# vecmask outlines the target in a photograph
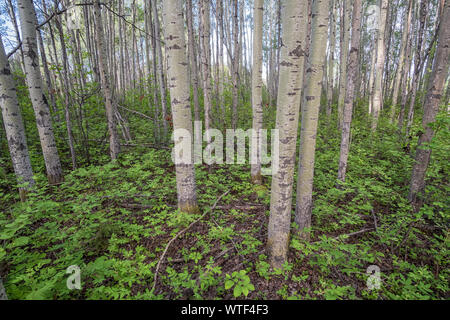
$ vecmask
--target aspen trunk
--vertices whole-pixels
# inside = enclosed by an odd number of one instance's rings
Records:
[[[335,39],[336,34],[335,15],[336,8],[336,4],[337,0],[331,0],[331,6],[332,8],[330,14],[330,46],[328,66],[328,71],[327,94],[327,116],[330,117],[332,112],[333,93],[334,89],[334,56],[336,37]]]
[[[256,163],[252,162],[251,169],[251,178],[253,183],[258,184],[262,184],[261,168],[260,133],[260,129],[262,129],[263,123],[262,92],[262,36],[263,10],[263,0],[255,0],[254,5],[253,53],[252,82],[252,99],[253,121],[253,131],[254,138],[252,138],[252,142],[257,144],[253,147],[256,151],[255,156]]]
[[[68,140],[69,148],[71,156],[72,164],[72,168],[76,170],[77,166],[76,157],[74,145],[74,138],[73,138],[71,122],[69,106],[71,105],[69,88],[68,61],[66,48],[62,25],[60,21],[56,18],[56,22],[57,26],[60,36],[61,52],[63,60],[63,68],[64,90],[64,106],[66,126],[68,136]]]
[[[209,1],[205,0],[200,0],[200,19],[201,27],[200,25],[201,54],[201,66],[203,77],[203,93],[205,128],[207,136],[206,139],[206,143],[209,144],[210,143],[209,130],[211,126],[211,93],[210,50],[210,24]]]
[[[190,92],[188,78],[188,63],[186,55],[186,46],[185,42],[182,3],[177,0],[163,0],[163,14],[164,28],[166,44],[167,66],[174,130],[183,129],[188,131],[192,141],[192,119],[190,103]],[[191,160],[189,161],[175,164],[176,170],[176,174],[178,201],[178,208],[183,212],[198,212],[198,207],[196,193],[196,188],[194,166]]]
[[[422,63],[422,52],[424,45],[423,40],[425,39],[424,34],[427,12],[428,14],[428,4],[422,0],[420,10],[419,29],[417,35],[417,46],[416,55],[415,62],[416,60],[412,83],[411,96],[409,109],[408,114],[406,130],[406,136],[409,136],[409,131],[412,125],[413,121],[415,100],[416,100],[417,89],[420,78]]]
[[[19,188],[19,193],[22,201],[26,200],[26,194],[34,185],[33,173],[30,161],[23,122],[17,97],[16,89],[9,64],[5,53],[2,40],[0,35],[0,104],[4,126],[6,131],[6,136],[14,170],[18,184],[27,183],[27,186]]]
[[[117,159],[120,149],[119,138],[117,134],[116,122],[112,95],[110,87],[108,71],[106,61],[107,63],[107,55],[104,40],[104,33],[99,0],[96,0],[94,7],[94,13],[96,28],[96,37],[98,49],[98,61],[101,85],[104,97],[110,144],[110,156],[112,160]]]
[[[285,0],[282,4],[283,43],[280,60],[280,74],[277,103],[276,127],[279,131],[279,168],[272,178],[270,213],[267,245],[272,267],[281,268],[287,257],[289,241],[292,205],[292,195],[299,113],[300,101],[303,82],[303,72],[305,53],[308,5],[306,1],[290,0]]]
[[[167,126],[167,109],[166,90],[166,86],[164,78],[163,58],[161,46],[160,26],[156,0],[152,5],[154,24],[154,31],[157,59],[158,78],[160,94],[161,102],[161,107],[163,126],[163,140],[165,141],[167,138],[168,129]]]
[[[358,58],[360,47],[360,33],[361,11],[362,7],[361,4],[361,0],[355,0],[353,6],[352,30],[351,43],[349,58],[347,77],[346,94],[343,115],[343,120],[341,138],[340,154],[338,174],[338,179],[341,181],[345,181],[348,156],[350,145],[350,128],[351,124],[356,81],[358,69]]]
[[[341,24],[340,22],[341,29],[340,50],[341,48],[340,59],[340,68],[339,91],[338,106],[339,128],[342,128],[342,123],[344,103],[346,87],[347,73],[347,67],[348,53],[350,30],[350,24],[351,2],[350,0],[344,0],[340,2],[342,7],[341,14]]]
[[[388,0],[380,0],[380,16],[378,28],[379,28],[377,35],[377,53],[376,72],[374,85],[373,106],[373,113],[372,130],[376,129],[378,122],[379,115],[381,111],[383,103],[383,92],[382,88],[383,78],[383,72],[385,60],[385,36],[386,22],[388,7]]]
[[[191,72],[190,72],[193,89],[194,114],[195,121],[200,121],[200,111],[198,93],[198,76],[197,61],[196,52],[194,44],[195,41],[193,28],[192,9],[192,0],[187,0],[186,3],[188,34],[188,52],[189,50]],[[201,132],[196,132],[197,139],[201,137]]]
[[[238,97],[239,87],[238,83],[239,73],[239,42],[238,33],[239,29],[238,24],[238,0],[234,0],[233,9],[233,36],[234,42],[233,46],[232,69],[232,86],[233,84],[232,92],[232,128],[235,129],[237,128],[238,118]]]
[[[300,139],[300,146],[299,165],[297,185],[297,199],[295,217],[295,221],[299,228],[299,235],[303,238],[309,240],[310,233],[303,229],[311,227],[312,195],[314,168],[316,139],[320,102],[323,74],[323,67],[326,50],[329,0],[316,0],[313,5],[312,10],[312,36],[308,67],[306,71],[306,78],[305,89],[302,107],[302,115]]]
[[[48,180],[50,184],[57,184],[63,181],[62,169],[56,145],[50,117],[50,113],[48,104],[42,89],[42,80],[39,65],[36,36],[36,32],[37,20],[32,0],[18,0],[19,15],[21,20],[21,26],[23,38],[23,47],[25,60],[26,80],[35,115],[39,135],[47,173]]]
[[[408,197],[409,201],[413,204],[416,210],[419,210],[423,201],[422,197],[425,187],[425,178],[431,155],[431,150],[427,144],[430,143],[434,135],[434,131],[429,125],[434,123],[439,109],[439,105],[444,92],[444,85],[449,72],[450,54],[450,1],[446,0],[443,8],[443,12],[441,16],[441,25],[439,29],[439,37],[434,65],[430,79],[429,85],[424,107],[424,115],[422,121],[422,125],[424,132],[420,135],[415,157],[415,162],[412,172],[410,188]]]
[[[400,52],[399,61],[396,75],[394,84],[391,113],[390,118],[392,123],[395,116],[396,110],[396,106],[398,101],[398,97],[400,86],[400,84],[404,70],[405,65],[407,44],[412,15],[412,0],[409,0],[407,15],[404,26],[402,36]]]

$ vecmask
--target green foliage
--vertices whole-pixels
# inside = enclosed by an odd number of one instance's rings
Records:
[[[234,287],[233,292],[234,297],[240,297],[241,295],[248,296],[249,292],[255,290],[255,288],[245,270],[234,271],[231,275],[226,274],[225,283],[225,289],[228,290]]]

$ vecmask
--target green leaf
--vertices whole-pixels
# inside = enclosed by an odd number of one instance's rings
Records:
[[[227,290],[231,288],[234,284],[235,283],[231,280],[226,280],[225,283],[225,289]]]
[[[239,286],[235,286],[234,291],[233,290],[234,297],[238,297],[240,296],[242,292],[242,288]]]

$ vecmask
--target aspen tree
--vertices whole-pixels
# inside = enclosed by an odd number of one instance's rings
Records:
[[[385,61],[385,35],[386,23],[388,7],[388,0],[380,0],[380,15],[377,34],[377,58],[375,70],[374,92],[373,97],[373,113],[372,130],[376,129],[380,112],[383,104],[383,93],[382,89],[383,77],[383,72]]]
[[[361,0],[355,0],[353,6],[352,31],[348,65],[347,80],[345,102],[344,106],[341,139],[340,154],[338,174],[338,179],[341,181],[345,181],[348,156],[350,145],[350,128],[351,124],[356,81],[357,73],[359,68],[358,63],[358,58],[360,47],[360,35],[361,13]]]
[[[308,3],[304,0],[284,0],[282,5],[283,45],[281,49],[280,64],[280,74],[278,90],[277,105],[276,127],[279,131],[279,171],[272,177],[270,212],[267,246],[272,267],[281,268],[286,260],[289,242],[292,206],[292,195],[299,113],[300,100],[302,93],[303,72],[306,40]]]
[[[19,193],[22,201],[26,200],[26,194],[29,189],[34,186],[34,182],[32,169],[30,161],[23,122],[17,97],[16,89],[9,64],[5,53],[2,40],[0,35],[0,104],[5,131],[11,158],[18,184],[27,183],[27,186],[19,188]]]
[[[408,198],[413,204],[416,210],[420,208],[422,200],[420,195],[424,192],[425,186],[425,178],[431,155],[431,150],[428,145],[431,141],[434,135],[434,130],[430,125],[435,122],[436,116],[439,110],[439,105],[444,93],[444,85],[449,72],[450,56],[450,0],[445,0],[441,16],[437,47],[434,64],[430,78],[424,106],[424,115],[422,121],[423,133],[420,135],[415,157],[415,163],[412,170],[411,183]]]
[[[313,5],[312,10],[312,30],[309,60],[307,65],[305,89],[302,107],[302,116],[300,138],[300,147],[299,164],[297,186],[297,193],[295,219],[299,233],[302,238],[309,239],[310,234],[303,229],[311,227],[312,195],[316,140],[318,120],[320,105],[320,100],[323,76],[323,67],[326,53],[327,33],[329,0],[316,0]]]
[[[178,129],[183,129],[188,131],[192,140],[192,119],[190,103],[190,91],[188,77],[188,63],[186,54],[186,50],[182,4],[179,0],[163,0],[163,7],[164,36],[166,45],[168,82],[170,93],[174,131]],[[196,193],[196,187],[193,161],[182,162],[175,163],[176,171],[176,175],[178,202],[178,208],[183,212],[198,212],[198,207]]]
[[[252,85],[252,99],[253,121],[253,134],[256,138],[252,138],[252,142],[257,144],[254,147],[256,151],[256,163],[252,163],[251,168],[251,178],[253,183],[258,184],[262,183],[261,171],[260,146],[260,129],[262,129],[263,123],[262,94],[262,36],[263,10],[263,0],[255,0],[254,5],[253,54]]]
[[[37,19],[32,0],[17,0],[18,5],[22,34],[26,81],[34,111],[47,173],[47,177],[50,184],[57,184],[63,182],[63,176],[62,169],[53,131],[50,115],[49,106],[43,92],[42,85],[42,79],[39,64],[36,33]]]
[[[154,31],[157,59],[157,70],[161,102],[161,107],[163,126],[163,139],[166,139],[168,131],[167,124],[167,113],[166,90],[166,83],[164,77],[163,57],[162,52],[161,43],[160,26],[157,5],[157,1],[153,1],[152,8],[153,12],[154,26],[153,31]]]
[[[399,61],[394,83],[391,113],[390,118],[391,122],[393,121],[395,116],[396,110],[396,106],[398,101],[398,97],[400,86],[400,84],[405,66],[406,54],[407,45],[409,32],[412,16],[412,0],[409,0],[407,15],[403,29],[401,44],[400,52]]]
[[[110,145],[110,156],[112,160],[117,159],[120,149],[119,138],[117,133],[116,120],[114,114],[114,109],[113,98],[110,86],[107,65],[107,60],[106,47],[104,41],[104,34],[100,6],[100,1],[96,0],[94,7],[94,12],[96,32],[96,37],[98,49],[98,64],[102,89],[104,97]]]
[[[343,127],[342,126],[342,122],[344,103],[346,86],[347,74],[348,49],[349,45],[350,29],[350,15],[352,7],[351,6],[351,0],[342,0],[341,3],[342,8],[341,12],[340,35],[340,51],[340,67],[339,90],[338,106],[339,128]]]
[[[201,68],[203,76],[203,94],[204,110],[205,128],[207,135],[206,139],[206,143],[210,143],[210,138],[208,134],[209,130],[211,126],[211,89],[210,56],[210,19],[209,0],[200,0],[200,20],[201,26],[200,30],[201,46]]]

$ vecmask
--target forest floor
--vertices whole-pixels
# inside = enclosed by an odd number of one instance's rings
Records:
[[[123,153],[118,161],[77,169],[66,175],[64,183],[58,186],[48,186],[42,173],[36,176],[38,188],[26,203],[21,203],[6,189],[1,195],[0,225],[5,226],[0,233],[0,273],[10,299],[364,299],[449,299],[448,236],[446,227],[448,202],[442,193],[436,193],[420,213],[413,214],[406,197],[412,160],[408,149],[399,144],[397,136],[386,126],[373,136],[362,128],[352,142],[347,182],[340,188],[336,188],[336,174],[339,150],[338,135],[323,130],[317,142],[312,238],[308,244],[292,235],[288,261],[282,270],[270,270],[265,248],[270,205],[270,178],[266,177],[261,187],[250,184],[250,171],[248,165],[196,165],[197,192],[201,211],[198,215],[181,213],[176,209],[176,191],[175,174],[169,151],[139,147]],[[66,269],[72,265],[80,266],[81,273],[81,290],[68,290]],[[162,259],[162,254],[170,240],[205,213],[204,217],[171,243]],[[429,186],[441,186],[446,180],[445,176],[433,180]],[[434,170],[439,171],[443,162],[437,153]],[[379,273],[367,273],[369,266],[373,266]],[[155,272],[161,260],[155,284]]]

